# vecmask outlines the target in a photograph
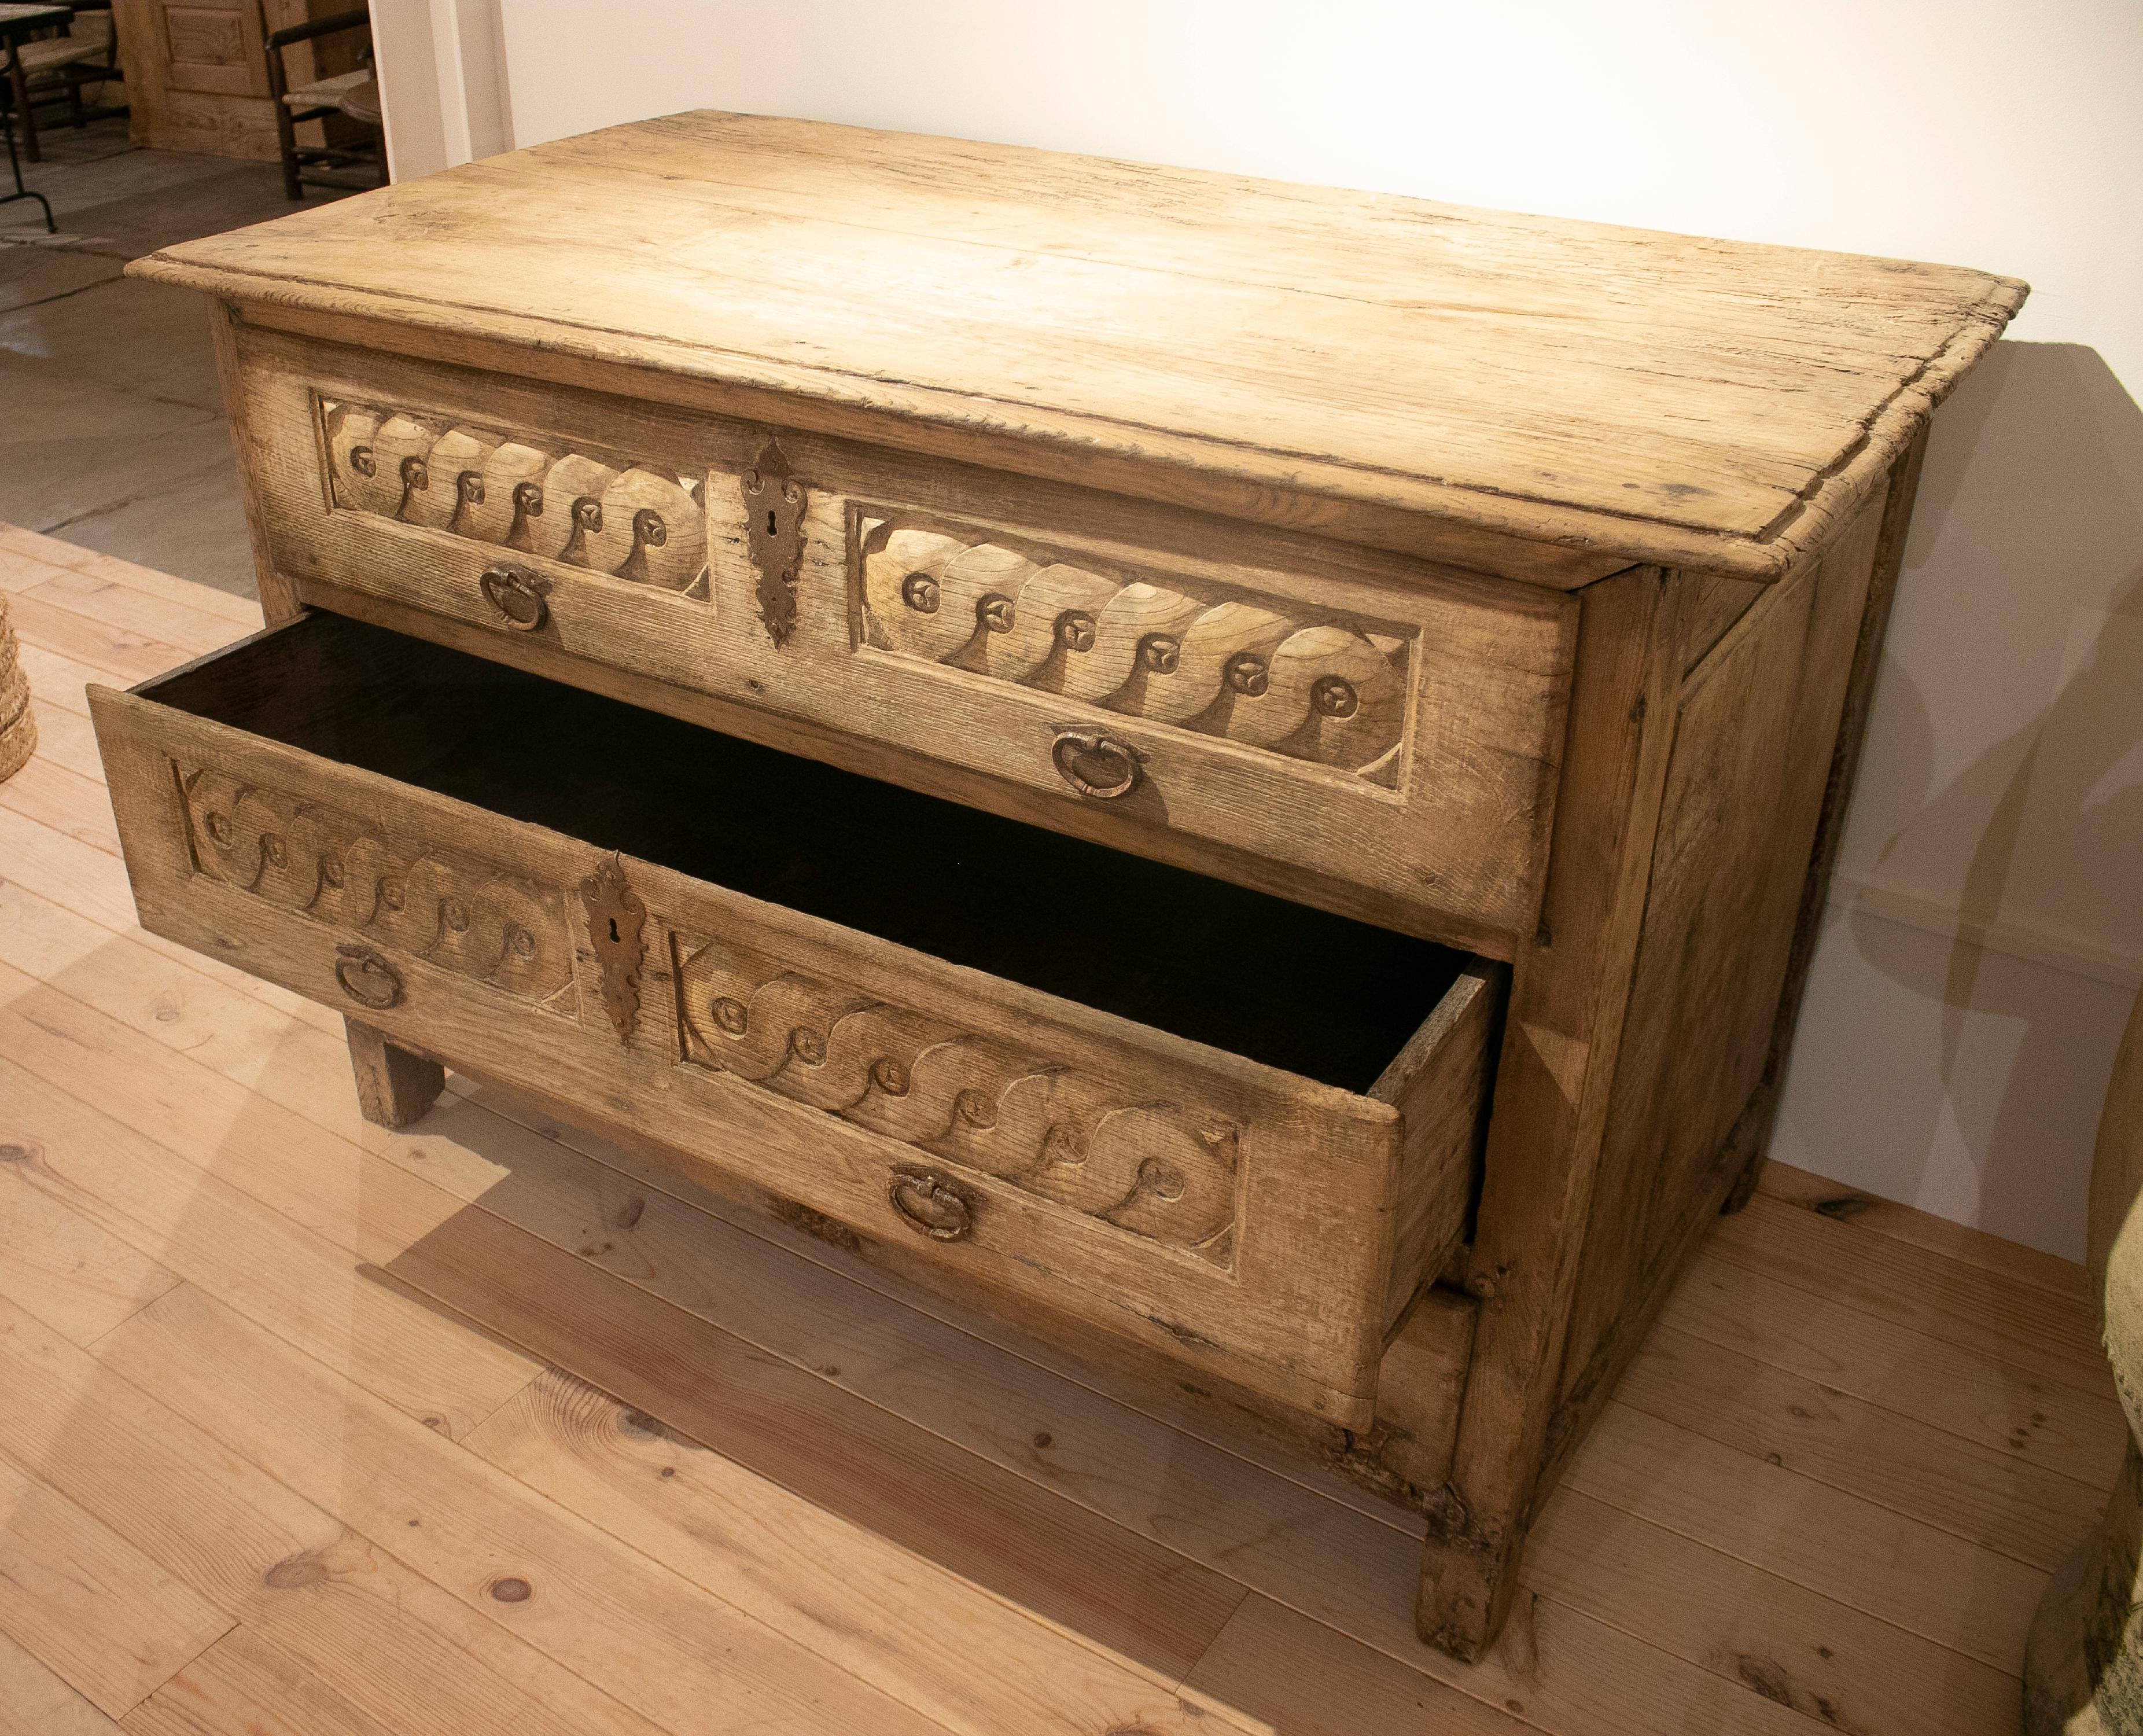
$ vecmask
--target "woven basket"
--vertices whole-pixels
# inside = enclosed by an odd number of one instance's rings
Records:
[[[16,638],[10,622],[7,593],[0,590],[0,781],[11,776],[29,760],[37,742],[36,723],[30,707],[27,677],[20,666]]]

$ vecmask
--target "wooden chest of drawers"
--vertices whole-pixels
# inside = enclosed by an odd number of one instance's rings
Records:
[[[367,1114],[393,1124],[423,1113],[446,1063],[492,1079],[1040,1336],[1222,1407],[1429,1515],[1421,1631],[1464,1656],[1493,1637],[1530,1518],[1703,1228],[1759,1162],[1853,766],[1929,409],[2001,330],[2023,288],[1973,272],[1719,243],[811,124],[697,114],[567,141],[161,253],[129,269],[210,293],[270,630],[94,710],[144,925],[344,1010]]]

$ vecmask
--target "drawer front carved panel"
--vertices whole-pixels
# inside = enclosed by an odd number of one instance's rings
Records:
[[[1160,573],[1146,577],[1092,570],[1019,538],[859,507],[853,545],[860,569],[851,586],[862,613],[857,637],[876,648],[1082,701],[1110,711],[1243,742],[1280,755],[1343,768],[1386,785],[1393,781],[1407,717],[1410,639],[1337,616],[1314,614],[1289,601],[1224,595],[1217,588]]]
[[[666,589],[705,593],[707,547],[704,480],[651,464],[611,464],[538,435],[498,433],[423,412],[321,399],[332,501],[339,508],[364,512]]]
[[[353,815],[245,782],[213,769],[191,770],[175,764],[195,865],[201,875],[335,928],[362,931],[381,945],[506,991],[570,1018],[576,1015],[572,942],[561,893],[481,861],[427,847],[414,853],[392,844]]]
[[[685,1061],[729,1073],[942,1158],[1005,1179],[1027,1192],[1137,1235],[1194,1252],[1224,1268],[1232,1265],[1242,1128],[1190,1106],[1146,1097],[1026,1046],[797,971],[725,940],[672,932]]]

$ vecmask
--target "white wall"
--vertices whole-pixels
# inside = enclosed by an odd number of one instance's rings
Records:
[[[441,8],[494,7],[503,71],[495,110],[521,145],[697,106],[795,115],[1225,169],[1669,229],[1968,264],[2030,278],[2036,293],[2007,344],[1938,416],[1831,921],[1816,964],[1776,1151],[1821,1173],[2061,1252],[2080,1256],[2091,1131],[2126,1007],[2143,963],[2143,4],[2055,0],[2029,8],[1950,0],[1539,3],[1099,0],[1067,8],[988,0],[374,0],[375,17],[406,12],[413,56]],[[398,176],[461,158],[449,142],[429,161],[398,157]]]

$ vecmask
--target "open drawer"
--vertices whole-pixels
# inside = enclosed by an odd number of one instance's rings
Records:
[[[127,693],[92,688],[90,697],[142,924],[346,1012],[406,1045],[540,1095],[726,1189],[829,1221],[917,1276],[1005,1312],[1128,1339],[1254,1395],[1354,1428],[1368,1425],[1386,1328],[1464,1233],[1502,967],[1262,894],[839,771],[354,620],[314,612]]]

